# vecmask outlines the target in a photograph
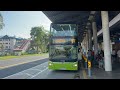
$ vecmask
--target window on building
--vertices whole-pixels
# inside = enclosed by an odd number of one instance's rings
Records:
[[[7,44],[9,43],[4,43]]]
[[[6,46],[6,50],[8,47],[9,46]]]

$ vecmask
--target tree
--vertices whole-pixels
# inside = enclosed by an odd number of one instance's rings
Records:
[[[1,43],[0,46],[1,55],[3,55],[4,49],[4,47]]]
[[[1,14],[0,15],[0,30],[3,29],[4,23],[3,22],[3,18]]]
[[[1,14],[0,15],[0,30],[3,29],[4,23],[3,22],[3,18]],[[4,49],[3,45],[0,45],[0,47],[3,54],[3,47]]]
[[[31,29],[31,33],[30,34],[32,39],[31,48],[35,47],[37,52],[37,53],[42,52],[46,52],[47,50],[47,45],[49,40],[47,39],[49,39],[48,36],[49,32],[46,30],[45,30],[43,26],[39,26],[41,27],[34,27]]]

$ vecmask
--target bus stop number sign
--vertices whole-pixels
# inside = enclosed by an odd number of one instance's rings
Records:
[[[88,61],[88,67],[91,68],[91,63],[92,62]]]

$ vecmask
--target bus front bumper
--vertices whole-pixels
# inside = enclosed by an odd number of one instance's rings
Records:
[[[78,70],[78,62],[53,62],[49,61],[48,66],[49,69],[56,70]]]

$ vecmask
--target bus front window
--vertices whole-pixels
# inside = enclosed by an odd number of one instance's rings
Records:
[[[49,54],[50,52],[49,56],[50,54],[50,60],[54,62],[61,62],[61,60],[64,60],[66,62],[76,62],[77,60],[77,50],[78,52],[77,48],[78,44],[77,29],[77,25],[75,24],[51,24],[51,28],[50,33],[51,31],[50,44],[50,49]]]
[[[75,24],[67,24],[63,26],[62,26],[59,24],[54,24],[56,25],[52,25],[51,30],[52,36],[76,36],[78,34],[76,32],[77,28]]]
[[[50,52],[51,50],[50,54],[51,52],[50,56],[53,61],[56,60],[54,61],[59,61],[63,59],[67,61],[71,61],[71,62],[76,59],[77,61],[77,47],[71,45],[69,46],[67,45],[66,47],[65,45],[63,46],[53,45],[55,46],[51,46],[50,50],[51,48]]]

